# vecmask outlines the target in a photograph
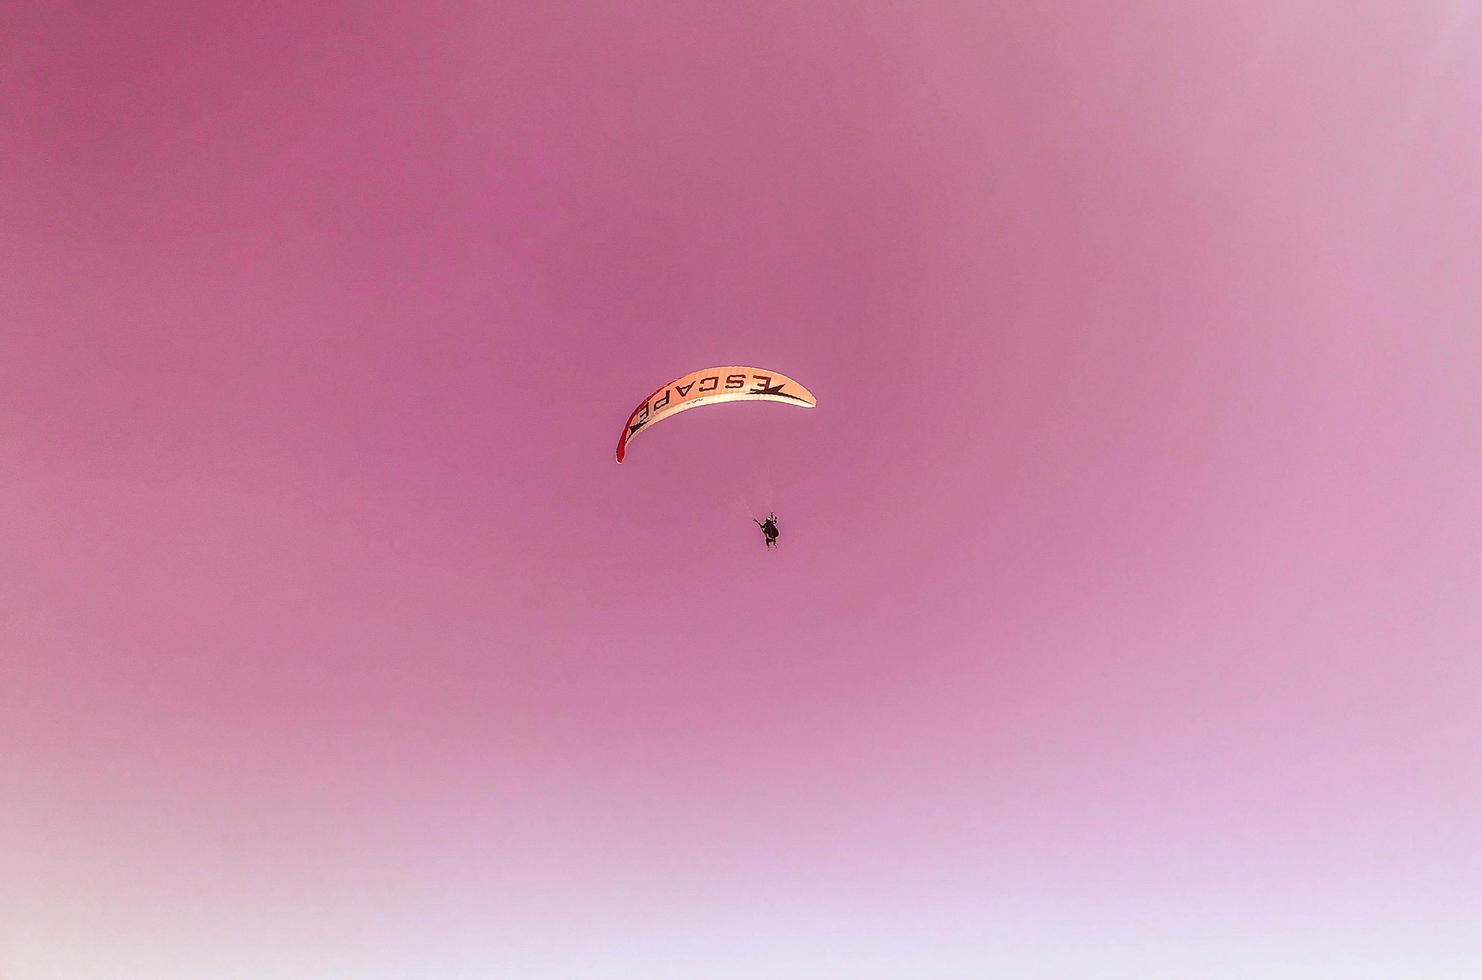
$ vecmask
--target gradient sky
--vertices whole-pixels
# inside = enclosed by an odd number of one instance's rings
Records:
[[[0,979],[562,977],[1457,978],[1482,976],[1482,4],[1469,0],[822,3],[111,3],[59,0],[0,9]],[[613,463],[618,428],[639,397],[682,372],[724,362],[773,366],[811,387],[820,406],[722,405],[666,421]],[[766,552],[749,513],[779,513],[782,547]]]

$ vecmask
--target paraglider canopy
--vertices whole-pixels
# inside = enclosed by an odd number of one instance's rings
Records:
[[[809,408],[816,407],[816,399],[803,385],[780,373],[746,366],[720,366],[692,372],[658,389],[630,413],[617,445],[616,456],[618,464],[623,462],[629,442],[657,422],[691,408],[731,401],[773,401]]]

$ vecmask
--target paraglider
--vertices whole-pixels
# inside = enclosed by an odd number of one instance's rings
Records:
[[[629,442],[657,422],[692,408],[732,401],[772,401],[808,408],[816,407],[816,399],[803,385],[780,373],[746,366],[723,366],[709,368],[687,374],[657,390],[630,413],[617,445],[616,456],[618,464],[623,462]]]
[[[765,545],[769,549],[775,546],[779,533],[776,522],[776,517],[774,513],[769,513],[768,519],[764,522],[753,519],[762,531],[764,535]]]
[[[816,399],[808,389],[793,379],[778,372],[743,366],[721,366],[691,372],[662,387],[643,400],[628,416],[616,447],[616,459],[619,464],[624,461],[629,443],[640,433],[674,414],[705,405],[733,401],[772,401],[807,408],[816,408]],[[770,511],[765,521],[755,518],[756,510],[737,493],[737,502],[750,511],[753,520],[761,530],[767,550],[776,546],[779,535],[776,515]]]

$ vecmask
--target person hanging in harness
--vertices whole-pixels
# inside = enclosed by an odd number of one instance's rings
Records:
[[[761,529],[765,539],[765,544],[767,548],[773,547],[776,543],[779,534],[775,514],[770,514],[765,522],[753,519],[754,521]]]

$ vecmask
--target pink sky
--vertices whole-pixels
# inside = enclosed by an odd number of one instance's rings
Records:
[[[1438,978],[1482,975],[1482,6],[1472,0],[1248,3],[330,3],[204,4],[13,3],[0,12],[0,978],[815,977]],[[687,370],[728,362],[776,367],[813,389],[819,409],[723,405],[664,422],[614,465],[618,427],[642,395]],[[765,552],[746,508],[781,515],[781,548]]]

